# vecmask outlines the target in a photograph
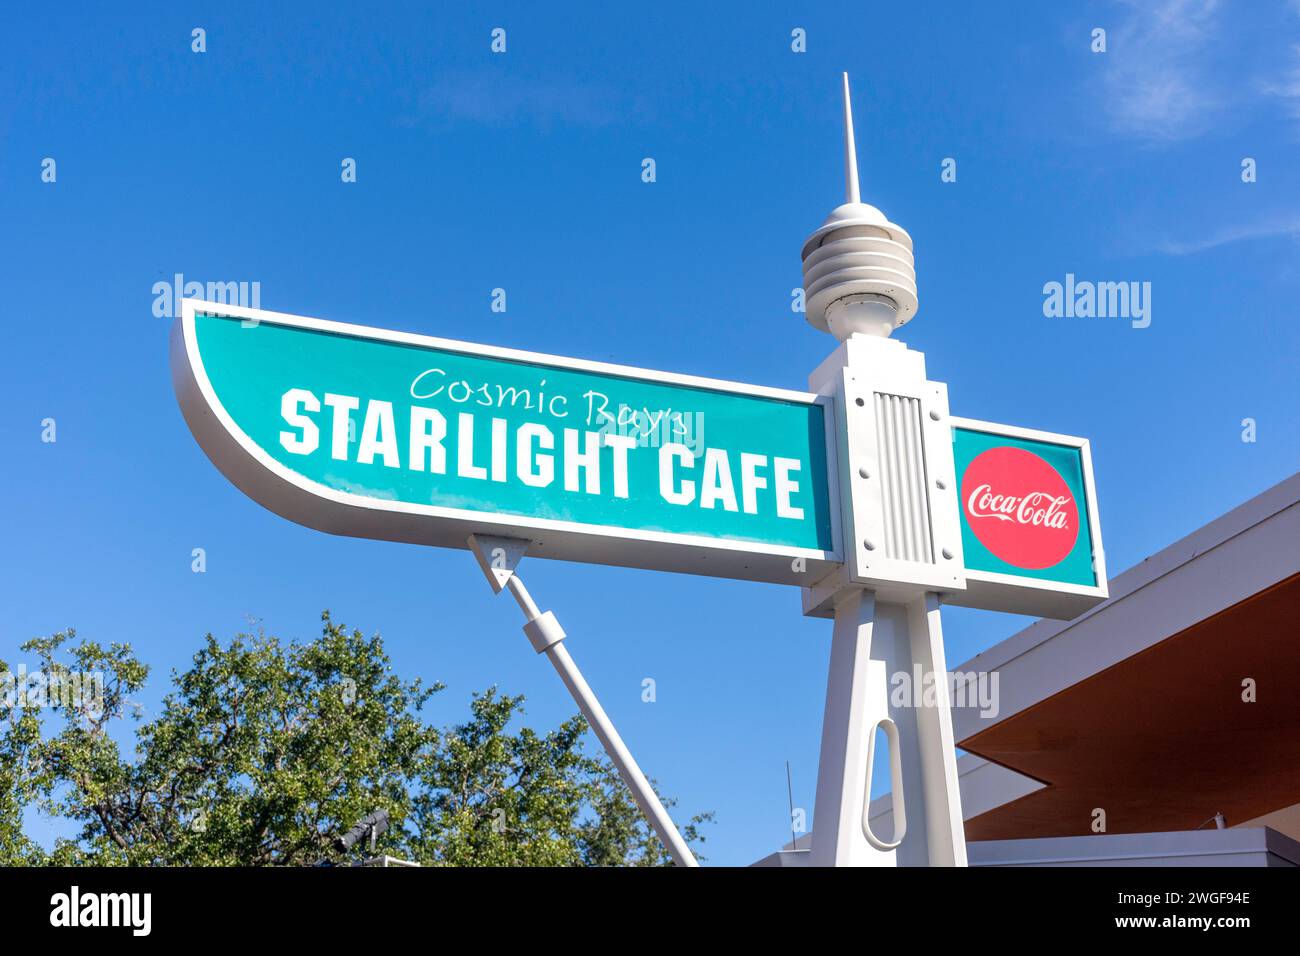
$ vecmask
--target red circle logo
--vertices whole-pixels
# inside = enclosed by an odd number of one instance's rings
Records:
[[[1006,446],[989,449],[978,455],[963,474],[961,490],[962,506],[966,521],[978,540],[1000,559],[1016,567],[1034,570],[1048,568],[1062,561],[1072,550],[1078,537],[1079,519],[1077,503],[1062,476],[1042,458],[1022,448]]]

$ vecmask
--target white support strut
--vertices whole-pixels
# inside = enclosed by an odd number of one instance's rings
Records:
[[[866,588],[850,588],[837,596],[820,756],[810,864],[820,866],[963,866],[967,865],[938,598],[927,593],[904,603],[884,603]],[[869,821],[874,737],[883,730],[890,754],[893,833],[876,833]],[[930,688],[915,685],[902,701],[890,700],[890,675],[905,675],[913,681],[918,673],[934,681]]]
[[[519,605],[526,621],[524,631],[534,649],[548,657],[632,794],[635,801],[668,851],[677,866],[698,868],[698,863],[659,799],[564,645],[565,633],[552,611],[542,612],[525,587],[516,569],[528,546],[528,541],[472,535],[468,543],[495,592],[508,589]]]

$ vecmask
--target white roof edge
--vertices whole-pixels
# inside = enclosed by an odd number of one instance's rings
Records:
[[[1213,857],[1259,856],[1261,866],[1266,855],[1274,856],[1293,864],[1300,864],[1300,843],[1271,828],[1257,827],[1090,835],[967,842],[971,866],[1115,865],[1173,865],[1181,857],[1190,865],[1234,865],[1214,862]]]

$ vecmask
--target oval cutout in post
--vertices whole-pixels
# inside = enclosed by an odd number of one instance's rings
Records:
[[[901,751],[898,728],[890,717],[882,717],[871,730],[868,738],[867,771],[862,818],[862,828],[865,837],[872,847],[881,851],[889,851],[897,848],[906,834],[906,815],[903,794],[903,784],[901,762]],[[871,786],[876,746],[876,737],[879,730],[884,730],[889,751],[893,816],[893,832],[891,841],[883,841],[872,831],[869,818]]]

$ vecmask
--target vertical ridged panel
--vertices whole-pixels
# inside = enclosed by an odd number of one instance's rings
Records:
[[[874,398],[878,454],[881,472],[885,553],[888,558],[934,564],[922,431],[921,408],[919,399],[875,392]]]

